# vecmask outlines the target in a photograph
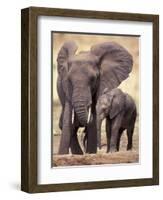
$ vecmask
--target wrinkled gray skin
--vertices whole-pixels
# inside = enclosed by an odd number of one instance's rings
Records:
[[[58,154],[68,154],[70,149],[73,154],[83,154],[77,138],[77,131],[79,127],[86,127],[87,142],[86,153],[96,153],[97,149],[97,140],[96,117],[96,104],[97,100],[100,96],[106,87],[110,90],[116,87],[124,80],[128,77],[132,69],[133,62],[132,57],[123,47],[115,43],[107,42],[98,44],[92,47],[90,51],[76,54],[77,48],[76,44],[72,41],[70,41],[63,44],[58,54],[57,60],[58,66],[58,72],[57,89],[58,93],[62,106],[62,111],[59,126],[62,131],[59,150]],[[88,120],[88,111],[91,107],[91,118],[92,119]],[[73,112],[74,110],[74,120],[72,120]]]
[[[109,92],[106,88],[103,93],[104,93],[98,100],[96,107],[97,119],[97,129],[98,145],[100,149],[101,147],[101,126],[102,122],[106,117],[106,125],[107,147],[107,152],[112,152],[119,151],[120,139],[122,134],[124,130],[127,130],[127,134],[128,140],[127,150],[133,149],[132,148],[132,139],[136,117],[136,106],[134,101],[131,96],[130,96],[126,93],[123,92],[119,89],[117,88],[112,90]]]

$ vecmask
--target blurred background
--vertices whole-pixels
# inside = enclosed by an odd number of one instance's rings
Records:
[[[58,126],[58,122],[61,110],[60,102],[59,101],[56,88],[57,74],[57,61],[56,63],[58,53],[64,42],[71,40],[75,41],[78,46],[78,48],[77,52],[90,50],[91,46],[96,44],[99,43],[108,41],[111,42],[116,42],[121,45],[128,50],[133,57],[134,62],[132,71],[130,74],[129,78],[122,82],[119,87],[120,88],[125,92],[129,93],[132,96],[136,103],[138,114],[139,115],[139,36],[130,36],[108,35],[97,35],[70,33],[55,33],[54,31],[53,36],[53,130],[54,138],[53,142],[54,146],[53,150],[54,154],[56,154],[58,149],[60,131]],[[139,143],[138,134],[138,120],[139,116],[138,116],[135,128],[134,139],[134,148],[137,152],[138,150]],[[106,144],[105,127],[105,120],[102,125],[102,142]],[[124,147],[125,149],[126,141],[126,136],[124,136],[124,139],[122,136],[122,147]],[[79,131],[79,137],[80,135],[80,129]]]

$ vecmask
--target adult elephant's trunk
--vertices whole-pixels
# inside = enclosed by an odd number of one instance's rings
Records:
[[[91,109],[89,108],[87,108],[86,104],[85,106],[83,102],[82,104],[76,102],[74,105],[74,109],[79,121],[82,126],[86,126],[89,122],[90,121]]]
[[[90,111],[91,103],[91,94],[89,90],[90,89],[80,88],[76,88],[73,92],[72,100],[73,104],[73,107],[78,119],[81,126],[87,126],[88,122],[89,123],[91,115],[91,109]],[[80,90],[80,94],[79,92]]]

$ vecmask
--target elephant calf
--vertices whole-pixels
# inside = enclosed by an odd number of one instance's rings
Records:
[[[106,119],[106,125],[107,147],[107,152],[112,152],[119,151],[120,139],[122,134],[124,130],[127,130],[127,134],[128,140],[127,150],[133,149],[132,148],[132,139],[137,112],[136,111],[136,106],[134,100],[128,94],[123,92],[119,89],[117,88],[110,91],[109,92],[106,88],[104,91],[100,98],[99,98],[96,106],[97,122],[97,134],[98,140],[97,138],[99,148],[101,148],[101,127],[102,121],[105,117]]]

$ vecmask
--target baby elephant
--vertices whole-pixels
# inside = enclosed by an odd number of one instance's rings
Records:
[[[105,117],[106,119],[106,125],[107,147],[107,152],[112,152],[119,151],[120,139],[122,134],[124,130],[127,130],[127,134],[128,140],[127,150],[133,149],[132,148],[132,139],[137,112],[136,111],[136,106],[134,100],[127,94],[123,92],[119,89],[117,88],[110,91],[107,90],[109,89],[105,89],[102,95],[99,99],[96,106],[97,120],[97,139],[99,148],[101,148],[101,127],[102,121]]]

